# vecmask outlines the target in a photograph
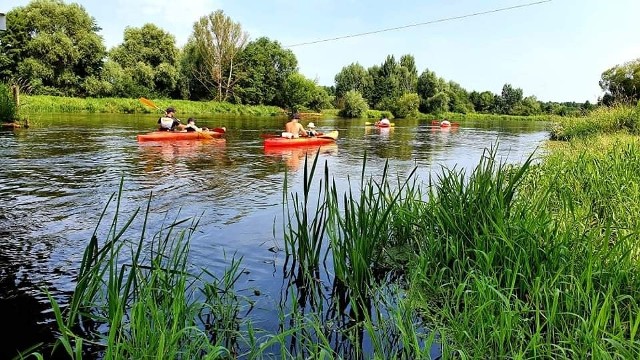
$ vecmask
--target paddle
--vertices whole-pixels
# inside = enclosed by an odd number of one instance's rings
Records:
[[[155,108],[164,112],[163,110],[150,100],[143,97],[142,97],[138,99],[140,100],[139,101],[145,105]]]

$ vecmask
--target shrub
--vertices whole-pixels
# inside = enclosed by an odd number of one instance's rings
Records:
[[[347,92],[344,96],[344,107],[339,113],[340,116],[352,118],[358,118],[363,116],[368,110],[368,106],[366,101],[360,92],[353,90]]]
[[[13,122],[16,118],[17,112],[17,108],[14,100],[10,92],[10,88],[4,84],[0,84],[0,121],[7,122]]]
[[[414,93],[404,93],[397,101],[395,106],[393,110],[394,116],[400,118],[413,117],[417,116],[418,112],[418,108],[420,103],[420,98],[418,94]]]

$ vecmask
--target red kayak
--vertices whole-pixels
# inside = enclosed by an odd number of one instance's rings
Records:
[[[285,147],[308,146],[321,145],[330,144],[335,142],[338,136],[338,131],[335,130],[327,133],[321,134],[317,136],[308,137],[292,138],[276,137],[266,138],[264,141],[264,147]]]
[[[189,132],[165,131],[155,131],[150,133],[137,135],[137,139],[139,142],[148,141],[164,141],[187,140],[199,140],[217,138],[222,136],[225,132],[211,131],[205,131],[199,132],[195,131]]]

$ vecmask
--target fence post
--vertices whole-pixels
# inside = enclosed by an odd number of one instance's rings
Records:
[[[19,86],[15,85],[13,85],[12,88],[12,93],[16,108],[18,108],[20,104],[19,93]]]

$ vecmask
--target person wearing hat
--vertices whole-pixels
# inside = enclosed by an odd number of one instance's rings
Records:
[[[292,138],[297,138],[302,135],[303,136],[308,136],[307,132],[304,128],[299,122],[299,115],[296,113],[290,121],[286,123],[285,128],[285,132],[282,133],[281,137]]]
[[[318,133],[315,129],[315,124],[312,122],[310,122],[307,126],[307,132],[308,136],[317,136],[318,134]]]
[[[168,107],[165,112],[164,116],[159,118],[157,122],[159,125],[159,131],[173,131],[177,129],[180,130],[185,127],[181,124],[180,120],[175,117],[175,109],[172,107]]]

